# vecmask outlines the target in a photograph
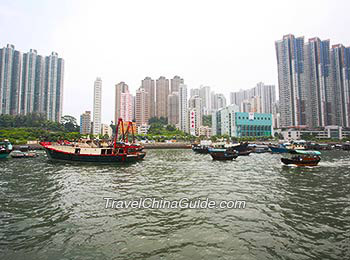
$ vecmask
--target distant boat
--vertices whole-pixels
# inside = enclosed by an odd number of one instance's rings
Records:
[[[44,147],[49,158],[53,160],[59,160],[72,161],[85,162],[108,163],[119,163],[132,162],[141,160],[145,157],[146,153],[142,151],[143,146],[135,143],[134,136],[132,128],[132,122],[129,122],[126,131],[124,131],[124,126],[123,121],[120,117],[116,129],[116,133],[113,144],[113,147],[82,147],[69,145],[65,145],[57,144],[49,142],[43,142],[39,143]],[[121,127],[122,139],[118,141],[119,126]],[[130,130],[133,142],[131,143],[128,142],[128,136]]]
[[[269,148],[270,149],[272,153],[288,153],[288,150],[284,145],[280,144],[281,145],[277,146],[270,145]]]
[[[4,159],[8,157],[8,156],[12,150],[12,144],[7,140],[3,140],[5,141],[0,142],[0,159]]]
[[[322,154],[318,151],[313,151],[295,150],[291,150],[290,153],[294,155],[293,157],[289,158],[281,158],[281,162],[287,165],[291,164],[299,166],[317,166],[318,164],[321,160],[320,155]]]
[[[238,156],[238,152],[232,149],[228,148],[209,148],[209,152],[211,156],[214,160],[232,160],[237,158]]]

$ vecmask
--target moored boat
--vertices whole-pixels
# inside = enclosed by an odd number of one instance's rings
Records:
[[[318,151],[313,151],[295,150],[291,150],[290,153],[294,155],[293,157],[289,158],[281,158],[281,162],[285,164],[285,165],[289,165],[291,164],[299,166],[317,166],[318,164],[321,160],[320,155],[322,154]]]
[[[38,154],[34,152],[23,152],[19,150],[15,150],[11,152],[10,155],[13,158],[33,158],[38,156]]]
[[[232,160],[237,158],[238,156],[238,152],[232,149],[226,148],[209,148],[209,152],[213,160]]]
[[[8,156],[12,150],[12,144],[7,140],[3,140],[5,141],[0,142],[0,159],[4,159],[8,157]]]
[[[288,149],[283,145],[281,144],[277,146],[270,145],[269,148],[270,149],[272,153],[288,153]]]
[[[132,128],[132,122],[129,122],[128,126],[125,132],[124,131],[123,119],[119,118],[113,145],[114,146],[104,147],[84,147],[69,145],[64,145],[55,143],[47,142],[42,142],[40,143],[44,148],[49,158],[53,160],[60,160],[71,161],[86,162],[109,163],[116,163],[133,162],[141,160],[145,157],[146,153],[142,151],[143,146],[135,143],[134,134]],[[122,137],[120,141],[118,140],[119,124],[121,127],[121,133]],[[129,143],[128,140],[129,130],[132,135],[132,143]]]

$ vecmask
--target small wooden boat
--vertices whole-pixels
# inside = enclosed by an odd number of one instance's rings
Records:
[[[38,154],[34,152],[23,152],[19,150],[15,150],[11,152],[10,156],[13,158],[33,158],[38,156]]]
[[[237,158],[238,156],[238,152],[234,151],[236,150],[225,148],[209,148],[209,152],[213,160],[232,160]]]
[[[290,158],[281,158],[281,162],[287,165],[294,164],[292,165],[303,166],[317,166],[318,164],[321,160],[320,155],[322,154],[318,151],[312,151],[296,150],[295,150],[288,151],[292,154],[294,154],[294,156]]]

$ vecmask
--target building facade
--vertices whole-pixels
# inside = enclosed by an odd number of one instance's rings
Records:
[[[168,97],[168,124],[174,125],[174,126],[178,125],[179,121],[179,92],[172,92]]]
[[[179,90],[179,86],[180,84],[184,84],[184,79],[178,76],[174,76],[172,80],[171,78],[170,91],[170,93],[174,92],[178,92]]]
[[[275,44],[277,58],[279,94],[281,121],[281,127],[299,126],[306,125],[306,89],[303,87],[305,78],[304,73],[304,37],[295,38],[292,34],[288,35],[285,35],[282,40],[276,41]]]
[[[231,137],[236,137],[240,138],[245,137],[270,137],[273,135],[272,124],[273,119],[272,114],[258,113],[253,113],[239,112],[238,105],[232,104],[225,108],[219,110],[213,114],[212,119],[212,129],[213,135],[227,135]]]
[[[149,116],[150,118],[156,116],[155,107],[155,82],[152,78],[148,77],[144,77],[146,78],[142,80],[141,84],[141,88],[143,88],[148,94],[148,100]]]
[[[202,125],[203,110],[202,103],[202,99],[198,96],[194,96],[189,99],[188,114],[189,121],[189,125],[188,130],[189,128],[189,133],[194,136],[199,136],[200,134],[200,128]]]
[[[129,94],[129,89],[128,85],[124,82],[121,82],[115,85],[115,124],[117,124],[119,118],[122,118],[124,122],[125,121],[131,121],[132,119],[132,97],[130,93]]]
[[[102,82],[101,78],[97,77],[94,83],[94,90],[93,109],[93,127],[92,131],[93,135],[99,135],[101,132],[101,113],[102,93]]]
[[[169,80],[162,76],[160,78],[156,80],[156,115],[158,118],[162,117],[167,118],[168,114],[168,105],[169,85]]]
[[[150,112],[149,107],[149,94],[144,88],[140,88],[140,89],[136,91],[135,111],[136,115],[136,125],[137,127],[143,125],[148,125],[149,117],[150,119],[149,112]]]
[[[91,133],[91,112],[89,111],[84,112],[86,113],[81,114],[80,119],[80,134],[86,135]]]
[[[181,131],[188,132],[188,110],[187,91],[187,85],[183,84],[180,84],[179,87],[179,95],[178,93],[179,99],[179,128]]]

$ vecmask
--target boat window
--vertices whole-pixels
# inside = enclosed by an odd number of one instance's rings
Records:
[[[112,149],[107,149],[107,154],[112,154]]]
[[[125,153],[124,152],[123,148],[120,148],[118,153],[123,154],[121,153]]]
[[[106,154],[106,149],[101,149],[101,153],[102,155]]]
[[[76,148],[75,151],[76,154],[80,154],[80,148]]]

